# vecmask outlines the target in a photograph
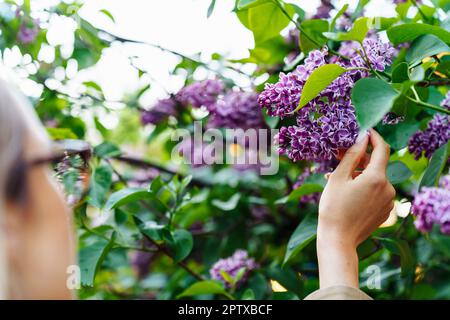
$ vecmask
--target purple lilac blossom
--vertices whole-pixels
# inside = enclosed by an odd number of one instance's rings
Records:
[[[310,74],[318,67],[326,64],[325,57],[327,53],[326,49],[322,51],[317,50],[310,52],[303,65],[298,66],[295,70],[288,74],[280,73],[280,78],[278,82],[274,84],[265,84],[265,90],[258,96],[258,101],[261,107],[267,108],[267,113],[271,116],[285,117],[296,108],[300,99],[302,88]]]
[[[334,7],[330,0],[321,0],[321,3],[317,9],[316,13],[314,14],[312,18],[315,19],[325,19],[330,18],[330,11],[334,9]]]
[[[417,229],[422,232],[430,232],[434,224],[440,225],[440,229],[442,233],[450,235],[450,175],[442,177],[441,179],[439,187],[426,187],[422,188],[421,192],[416,195],[413,202],[411,211],[416,217],[414,223]]]
[[[264,123],[264,120],[258,104],[258,95],[252,92],[230,91],[218,99],[216,103],[210,107],[211,116],[208,122],[208,126],[214,128],[226,128],[235,129],[240,128],[245,130],[251,128],[257,129],[262,127]]]
[[[144,125],[149,124],[153,124],[155,125],[160,123],[165,120],[170,116],[174,116],[177,114],[176,107],[176,101],[171,98],[162,99],[157,101],[156,103],[151,109],[142,111],[141,116],[141,121]]]
[[[279,146],[279,154],[286,154],[292,161],[305,160],[320,162],[335,158],[339,149],[346,149],[353,145],[358,134],[359,128],[356,120],[354,108],[350,101],[351,91],[355,82],[361,78],[369,76],[369,72],[365,70],[354,70],[343,74],[335,80],[315,98],[294,115],[291,113],[298,105],[304,84],[311,73],[317,68],[327,63],[327,49],[320,51],[312,51],[305,60],[304,64],[299,66],[293,71],[287,74],[281,73],[279,82],[274,84],[267,84],[264,91],[260,95],[258,99],[260,106],[267,109],[267,113],[271,116],[278,116],[282,118],[290,116],[296,116],[297,124],[287,127],[281,127],[276,139]],[[391,46],[371,36],[362,42],[367,52],[371,65],[375,69],[381,71],[391,62],[395,51]],[[350,62],[336,58],[329,58],[330,62],[336,63],[344,67],[360,67],[368,68],[365,60],[360,57],[356,49],[360,49],[360,45],[352,42],[342,44],[341,52],[350,58]]]
[[[382,124],[385,125],[395,125],[399,123],[404,121],[404,116],[399,116],[393,112],[388,112],[384,117],[382,120]]]
[[[257,266],[254,259],[248,257],[248,252],[240,249],[235,251],[233,255],[227,258],[221,259],[214,264],[210,270],[210,274],[212,279],[222,281],[227,288],[231,288],[232,284],[223,278],[222,272],[226,272],[231,278],[235,278],[240,269],[244,268],[245,270],[244,274],[241,278],[236,285],[238,286],[244,283],[247,279],[251,271],[255,269]]]
[[[413,154],[416,160],[420,158],[424,154],[426,158],[431,158],[431,157],[435,151],[450,140],[450,115],[435,114],[425,130],[416,132],[409,140],[408,147],[409,152]],[[441,106],[449,110],[450,110],[450,90],[447,94],[445,99],[441,102]]]
[[[215,79],[208,79],[200,82],[196,82],[181,89],[177,95],[177,100],[183,104],[189,104],[194,107],[199,108],[203,106],[209,110],[211,106],[215,104],[218,96],[223,93],[224,89],[224,85],[222,81]]]
[[[197,168],[212,164],[222,155],[215,152],[221,152],[220,150],[216,150],[214,143],[207,143],[203,141],[197,141],[195,138],[185,137],[176,147],[177,152],[184,158],[185,164],[189,164],[193,168]]]
[[[24,17],[22,20],[17,37],[19,42],[23,44],[28,44],[34,42],[39,32],[39,20],[37,19],[28,18]]]

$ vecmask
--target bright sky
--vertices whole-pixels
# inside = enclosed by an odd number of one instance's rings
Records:
[[[214,12],[210,18],[205,17],[211,0],[86,0],[80,15],[98,27],[118,35],[159,45],[186,55],[192,55],[201,52],[201,59],[208,60],[213,52],[222,53],[232,60],[246,57],[249,49],[253,47],[253,38],[251,32],[242,26],[232,11],[234,0],[217,0]],[[120,100],[123,95],[134,90],[147,82],[152,81],[152,89],[143,98],[143,104],[149,104],[156,99],[165,96],[167,91],[176,91],[182,86],[183,76],[171,76],[170,72],[180,59],[175,56],[147,46],[115,43],[111,48],[104,50],[104,54],[97,66],[90,71],[79,74],[73,81],[74,87],[87,80],[94,80],[101,85],[108,100]],[[69,46],[74,39],[70,36],[75,26],[70,24],[63,18],[52,21],[48,36],[50,42]],[[367,9],[366,14],[372,16],[393,16],[395,12],[392,6],[385,5],[388,0],[372,0]],[[288,2],[295,3],[308,12],[314,12],[320,0],[296,0]],[[152,79],[148,78],[139,79],[137,71],[129,65],[129,56],[137,56],[135,63],[148,72]],[[43,7],[59,0],[32,0],[32,6]],[[105,15],[99,12],[103,8],[111,12],[115,19],[115,24]],[[348,2],[353,9],[358,0],[339,1],[340,6]],[[245,80],[232,74],[239,84],[244,86],[248,85]],[[198,79],[206,78],[207,74],[195,74]]]

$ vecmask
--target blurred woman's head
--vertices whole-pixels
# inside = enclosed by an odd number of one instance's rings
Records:
[[[38,299],[55,298],[70,298],[71,294],[66,285],[66,268],[74,263],[74,244],[71,227],[71,217],[51,171],[46,164],[28,165],[37,159],[48,157],[51,152],[50,140],[31,106],[26,99],[7,83],[0,81],[0,298]]]

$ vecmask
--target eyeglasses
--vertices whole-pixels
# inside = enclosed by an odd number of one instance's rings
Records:
[[[80,140],[58,140],[53,143],[51,154],[47,157],[39,158],[28,161],[23,158],[23,155],[19,156],[10,172],[7,182],[7,189],[6,193],[7,199],[18,202],[26,201],[26,183],[28,170],[33,167],[48,164],[52,166],[56,179],[61,186],[69,205],[76,205],[83,197],[86,193],[89,187],[90,170],[89,169],[89,161],[93,151],[87,142]]]

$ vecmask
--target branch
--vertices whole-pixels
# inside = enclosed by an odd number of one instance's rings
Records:
[[[280,0],[273,0],[275,3],[287,18],[292,22],[293,22],[297,29],[309,40],[319,47],[323,47],[323,45],[318,42],[308,34],[300,24],[292,18],[279,1]],[[333,54],[345,60],[350,60],[350,58],[341,54],[334,50],[328,47],[328,51]]]
[[[194,271],[186,265],[183,261],[176,262],[177,266],[178,265],[190,274],[196,279],[200,281],[206,280],[202,277],[202,276]],[[148,239],[153,245],[157,247],[159,251],[160,251],[166,255],[170,258],[175,261],[172,256],[165,247],[159,244],[151,238],[145,235],[144,235],[146,239]]]
[[[157,164],[155,164],[145,160],[126,156],[117,156],[112,158],[113,159],[130,164],[131,165],[143,168],[152,168],[158,170],[158,171],[167,173],[173,175],[177,175],[183,177],[187,175],[167,168]],[[197,179],[193,177],[192,182],[193,184],[202,187],[212,187],[213,185],[202,180]]]
[[[450,79],[441,79],[443,80],[427,81],[422,81],[417,84],[417,86],[423,87],[436,86],[443,86],[450,85]]]
[[[176,51],[163,47],[160,45],[147,42],[139,40],[122,37],[102,29],[99,29],[99,31],[107,35],[117,41],[124,43],[132,43],[146,45],[160,50],[164,52],[170,53],[184,59],[200,65],[208,70],[218,74],[222,76],[220,72],[212,68],[206,63],[192,58],[186,55]],[[251,76],[244,72],[238,69],[231,66],[223,66],[233,71],[246,76],[251,78]]]

